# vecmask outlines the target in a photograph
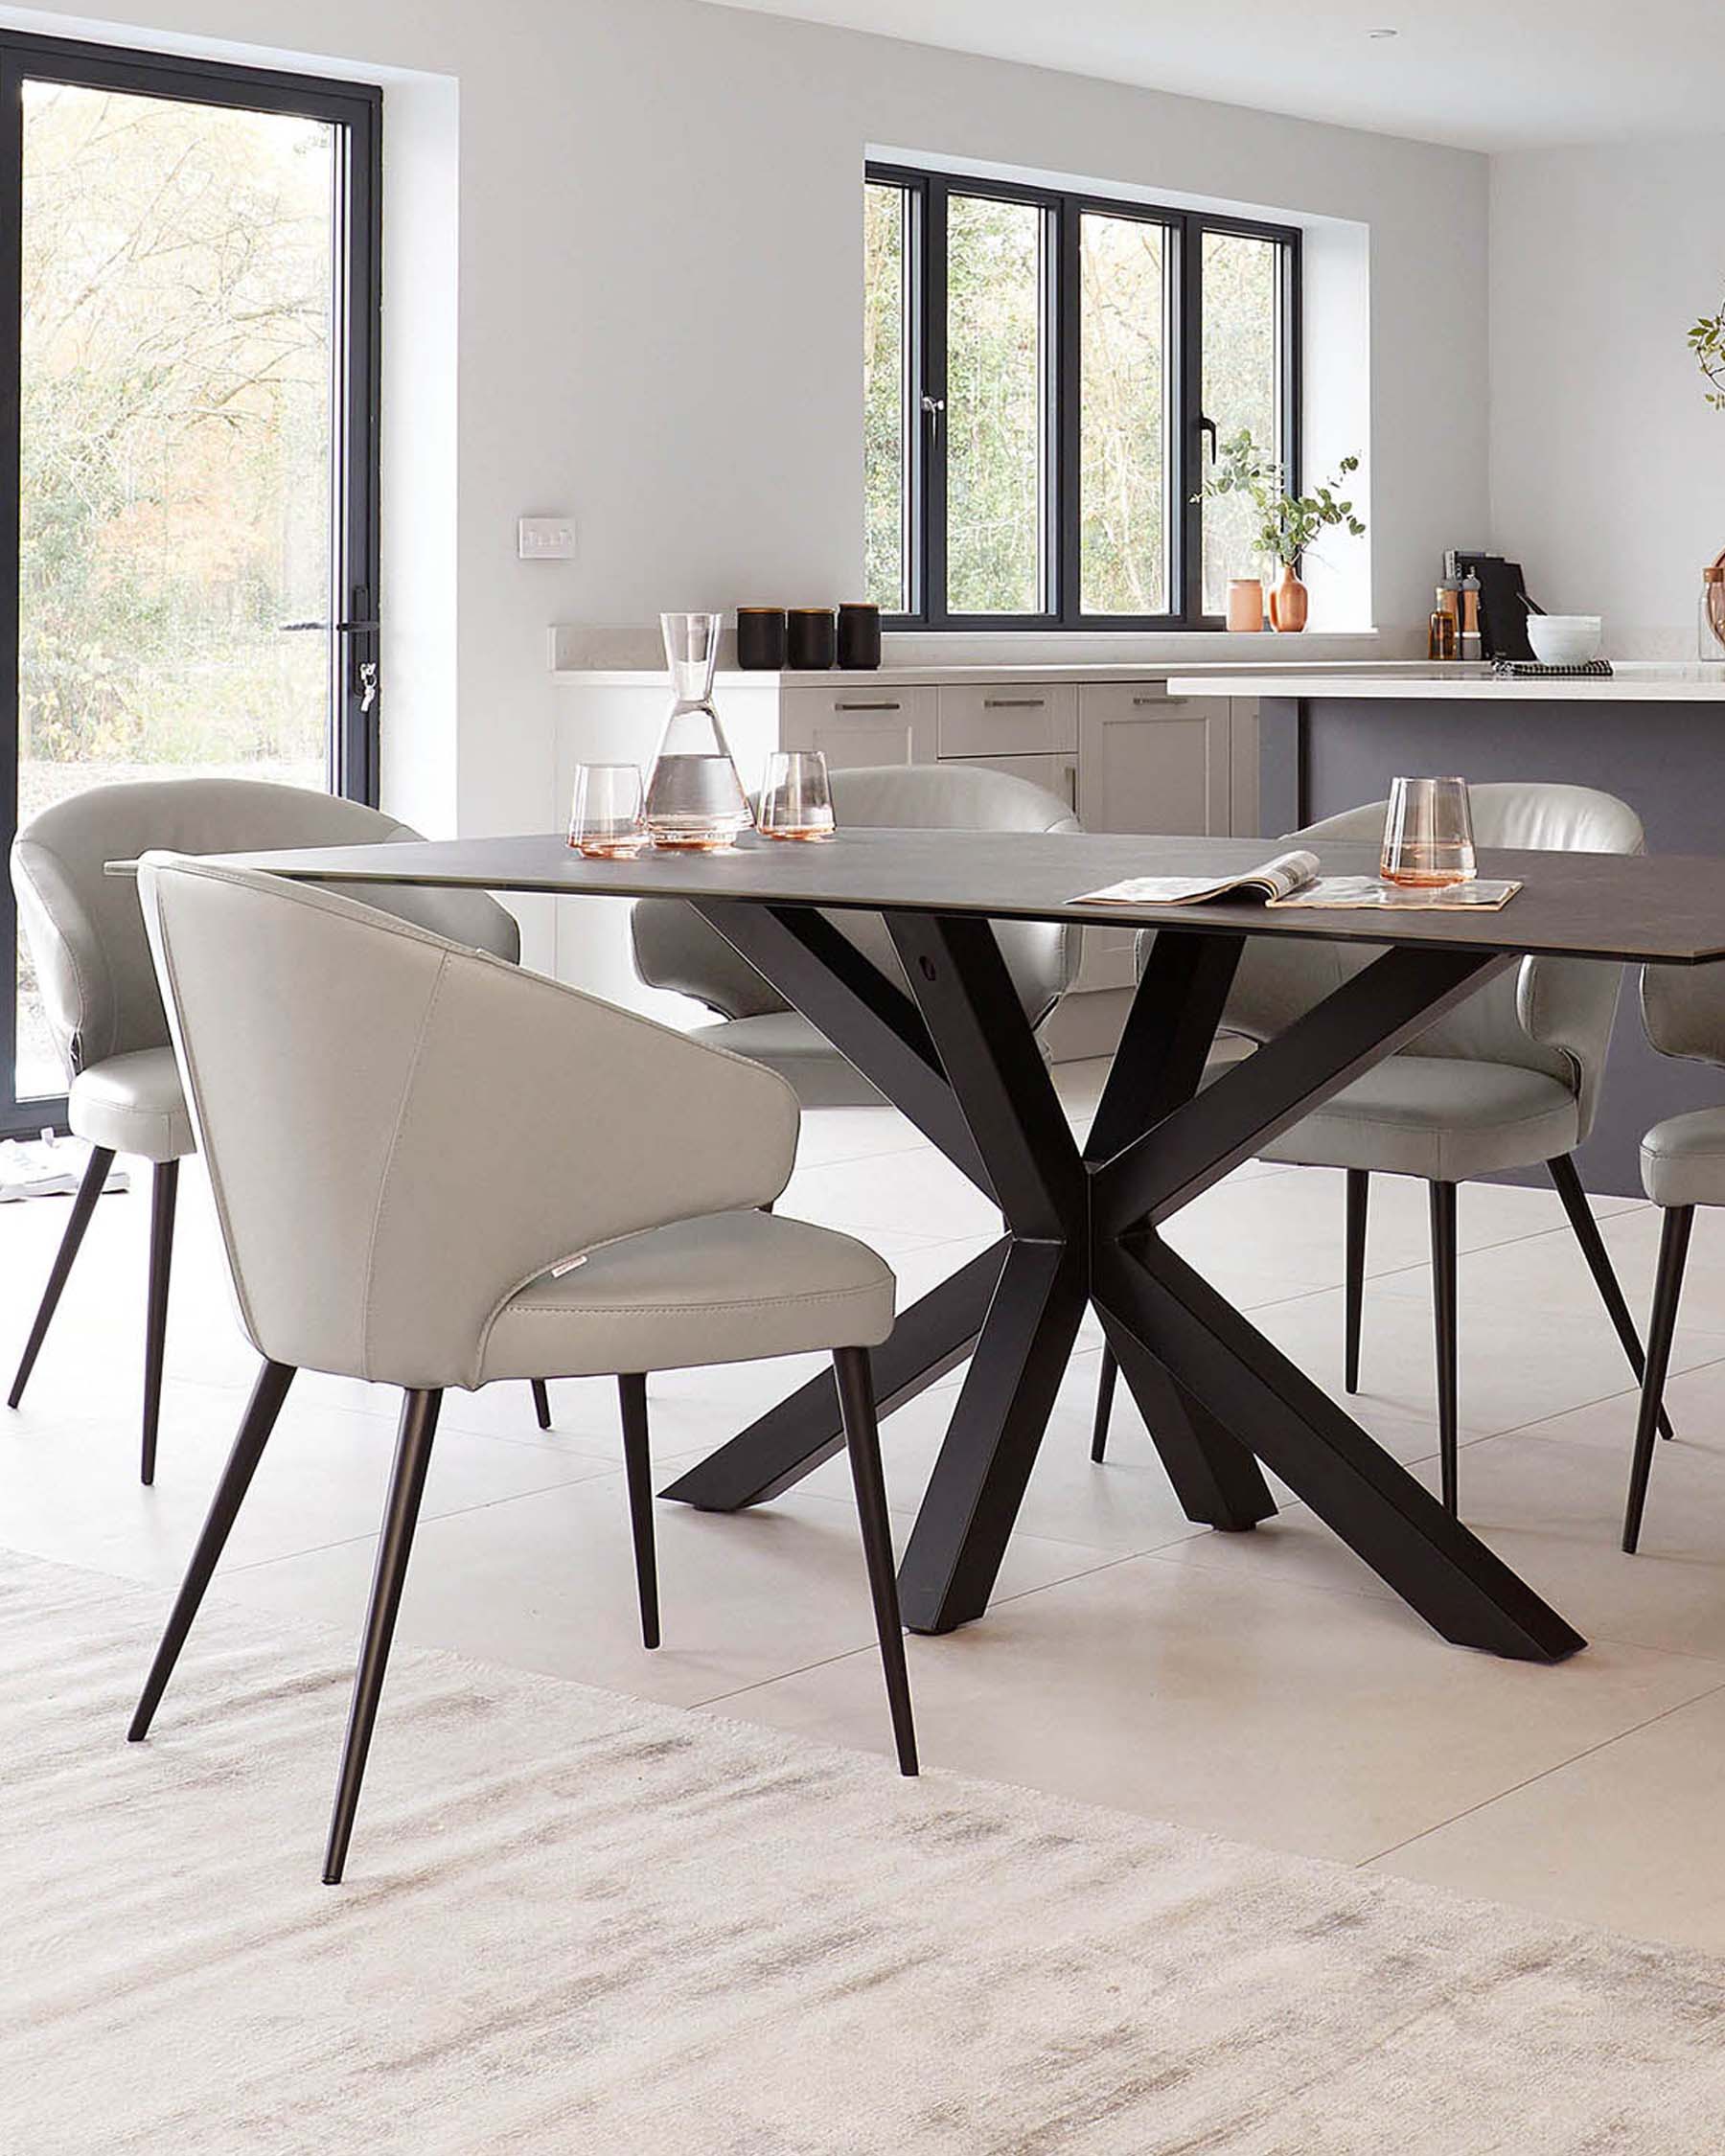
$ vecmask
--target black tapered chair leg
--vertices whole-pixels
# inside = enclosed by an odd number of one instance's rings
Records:
[[[625,1465],[643,1645],[654,1650],[660,1644],[660,1634],[646,1381],[645,1374],[619,1374],[618,1379]]]
[[[1348,1168],[1346,1172],[1345,1390],[1350,1395],[1358,1392],[1369,1180],[1368,1171]]]
[[[1457,1184],[1435,1181],[1429,1185],[1439,1439],[1442,1502],[1452,1516],[1459,1512],[1458,1345],[1457,1335]]]
[[[1095,1404],[1091,1458],[1092,1462],[1101,1463],[1104,1459],[1118,1372],[1118,1364],[1112,1348],[1105,1343],[1102,1349]]]
[[[549,1430],[552,1421],[548,1390],[545,1381],[537,1379],[530,1381],[538,1426],[542,1430]]]
[[[165,1353],[166,1328],[179,1169],[178,1159],[156,1163],[153,1171],[147,1302],[146,1344],[141,1459],[141,1481],[150,1486],[154,1478]]]
[[[1596,1285],[1638,1383],[1644,1379],[1645,1360],[1641,1340],[1571,1156],[1557,1156],[1547,1162],[1548,1170]],[[1658,1433],[1667,1439],[1672,1435],[1672,1427],[1660,1400],[1657,1416]]]
[[[408,1390],[403,1398],[394,1467],[378,1554],[326,1851],[323,1883],[338,1884],[343,1874],[424,1489],[441,1402],[441,1389]]]
[[[866,1349],[850,1347],[834,1350],[836,1383],[847,1444],[900,1773],[915,1777],[918,1763],[888,1512],[879,1445],[877,1413],[871,1364]]]
[[[67,1221],[34,1323],[9,1394],[8,1407],[18,1408],[85,1233],[96,1200],[100,1196],[115,1158],[112,1149],[93,1148]]]
[[[1638,1547],[1655,1448],[1658,1413],[1668,1372],[1694,1211],[1693,1205],[1665,1209],[1658,1267],[1622,1545],[1624,1551],[1633,1554]]]
[[[261,1369],[129,1727],[128,1742],[145,1738],[241,1506],[295,1373],[289,1365],[265,1361]]]

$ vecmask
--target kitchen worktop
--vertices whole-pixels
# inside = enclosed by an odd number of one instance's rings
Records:
[[[770,670],[720,670],[715,682],[716,689],[796,689],[875,685],[883,687],[956,686],[1009,683],[1056,685],[1163,679],[1175,674],[1190,676],[1195,684],[1183,693],[1210,694],[1257,670],[1248,661],[1188,662],[1163,660],[1101,662],[920,664],[884,665],[876,669]],[[584,687],[631,687],[664,684],[665,669],[661,666],[630,669],[553,668],[554,680]],[[1361,677],[1396,676],[1397,662],[1359,662]],[[1312,671],[1352,679],[1349,662],[1329,660]]]
[[[1601,703],[1688,701],[1725,701],[1725,665],[1619,661],[1611,677],[1496,677],[1486,665],[1455,663],[1350,668],[1270,665],[1231,672],[1228,683],[1232,694],[1270,699],[1319,699]],[[1166,688],[1172,697],[1214,693],[1214,675],[1193,671],[1169,675]]]

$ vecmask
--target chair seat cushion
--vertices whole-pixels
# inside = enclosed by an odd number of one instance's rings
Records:
[[[727,1363],[840,1346],[880,1344],[892,1329],[894,1276],[875,1252],[851,1238],[789,1218],[739,1210],[678,1223],[601,1246],[562,1275],[542,1274],[508,1300],[495,1317],[484,1348],[479,1380],[627,1373]]]
[[[1725,1107],[1703,1110],[1668,1118],[1647,1132],[1641,1144],[1642,1178],[1648,1197],[1659,1205],[1725,1205]]]
[[[68,1117],[71,1132],[95,1145],[159,1163],[186,1157],[196,1150],[195,1133],[171,1046],[117,1054],[85,1067],[70,1081]]]
[[[1502,1169],[1530,1166],[1573,1150],[1580,1135],[1576,1098],[1560,1080],[1511,1065],[1400,1054],[1377,1066],[1261,1150],[1263,1158],[1294,1163],[1412,1175],[1438,1181],[1462,1181]]]
[[[809,1021],[796,1011],[783,1010],[712,1023],[693,1029],[692,1038],[746,1057],[774,1070],[792,1085],[802,1107],[879,1106],[885,1097],[855,1068]]]

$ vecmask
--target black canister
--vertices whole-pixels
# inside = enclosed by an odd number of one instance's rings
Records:
[[[835,617],[832,608],[794,608],[789,610],[787,629],[787,665],[794,670],[826,670],[834,665],[836,650]]]
[[[737,608],[737,663],[741,670],[777,671],[785,667],[787,649],[787,615],[782,608]]]
[[[882,635],[880,608],[874,604],[841,604],[838,610],[837,640],[838,665],[843,669],[866,670],[879,668],[882,658]]]

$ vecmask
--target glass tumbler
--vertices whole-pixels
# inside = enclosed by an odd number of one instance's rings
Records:
[[[836,828],[826,759],[819,750],[781,750],[770,755],[757,815],[758,827],[765,837],[794,841],[818,841],[833,837]]]
[[[586,857],[605,859],[631,859],[643,850],[648,837],[643,817],[642,775],[634,765],[585,764],[577,767],[567,843]]]
[[[1437,889],[1470,881],[1477,872],[1468,787],[1461,777],[1397,777],[1392,783],[1382,843],[1380,872],[1385,881],[1402,887]]]

